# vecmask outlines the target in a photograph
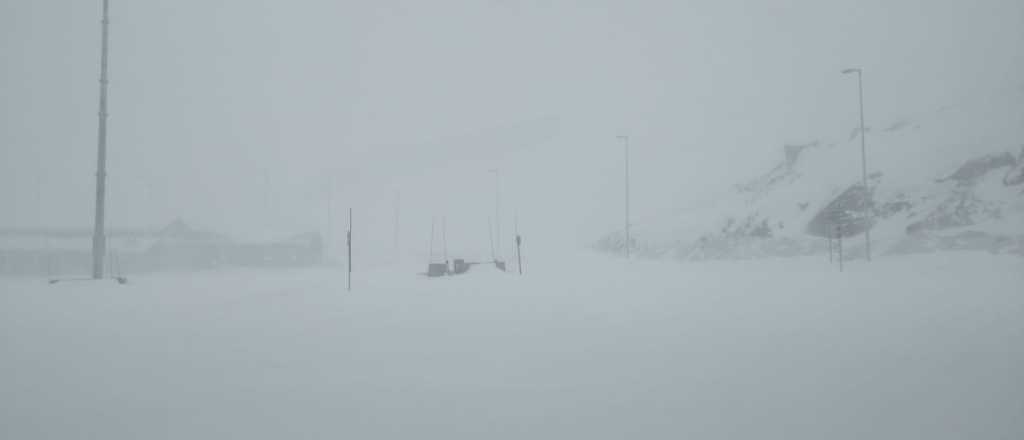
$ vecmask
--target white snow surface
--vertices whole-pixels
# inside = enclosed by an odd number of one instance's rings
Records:
[[[346,292],[344,272],[335,268],[267,272],[237,271],[139,276],[122,286],[109,281],[50,284],[37,280],[0,278],[0,439],[217,439],[344,438],[367,439],[612,439],[634,438],[755,439],[1024,439],[1024,260],[1012,256],[955,253],[882,257],[872,263],[854,262],[841,274],[822,257],[680,264],[660,261],[631,261],[581,252],[534,259],[522,278],[479,265],[466,275],[432,280],[416,275],[419,263],[357,269],[352,292]]]

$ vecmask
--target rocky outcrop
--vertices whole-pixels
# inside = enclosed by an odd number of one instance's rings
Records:
[[[925,232],[912,236],[907,236],[888,249],[884,254],[891,255],[897,255],[954,250],[982,251],[997,254],[1007,254],[1024,256],[1024,236],[1016,236],[1005,234],[995,234],[973,230],[968,230],[949,235],[934,234]]]
[[[1004,186],[1014,186],[1024,184],[1024,146],[1022,146],[1016,162],[1016,165],[1007,172],[1003,179]]]
[[[983,176],[996,169],[1007,167],[1013,167],[1018,164],[1016,158],[1008,152],[1004,152],[997,154],[992,154],[970,160],[959,167],[955,172],[948,176],[937,180],[939,182],[950,181],[954,181],[961,185],[969,185],[974,183],[979,177]]]
[[[929,230],[940,230],[973,225],[982,219],[999,218],[1000,210],[998,205],[986,202],[978,198],[971,191],[957,191],[932,211],[922,220],[912,223],[906,227],[906,234],[917,234]]]
[[[997,145],[1016,145],[1024,135],[1024,129],[1009,116],[991,137],[993,145],[975,145],[977,137],[962,111],[948,108],[931,116],[932,121],[897,121],[875,132],[872,137],[880,140],[869,153],[871,172],[865,185],[860,182],[859,142],[831,142],[827,140],[783,145],[784,156],[770,168],[735,186],[724,194],[709,195],[707,203],[678,213],[679,224],[661,224],[637,228],[630,247],[634,254],[656,258],[667,257],[689,260],[758,258],[826,254],[829,242],[826,238],[863,236],[870,227],[873,254],[928,252],[943,250],[975,250],[1024,255],[1024,147],[1018,152],[999,151]],[[621,253],[625,246],[621,232],[609,234],[597,243],[598,249]],[[866,254],[867,246],[863,239],[844,241],[844,255],[855,258]],[[1013,111],[992,113],[986,109],[985,117],[1019,114],[1024,95],[1010,102]],[[861,134],[855,129],[852,139]]]
[[[856,184],[848,188],[819,211],[807,225],[805,229],[808,234],[819,237],[834,237],[838,235],[846,237],[862,234],[869,224],[870,215],[865,211],[870,208],[871,193],[862,184]]]

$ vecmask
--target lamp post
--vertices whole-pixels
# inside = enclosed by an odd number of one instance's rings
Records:
[[[499,258],[503,261],[501,229],[500,202],[500,169],[490,169],[489,172],[494,173],[495,177],[495,240],[498,244],[496,258]]]
[[[867,261],[871,261],[871,246],[870,231],[871,227],[870,202],[870,191],[868,187],[867,176],[865,129],[864,124],[863,95],[862,69],[858,68],[850,68],[842,70],[842,74],[849,74],[856,73],[858,80],[860,123],[860,131],[862,162],[862,183],[865,196],[864,207],[865,235],[865,243],[866,257]]]
[[[630,236],[630,190],[629,167],[629,135],[621,135],[616,137],[624,142],[624,157],[625,155],[624,166],[625,212],[625,223],[624,227],[625,243],[625,255],[627,259],[630,257],[630,247],[631,243]]]
[[[99,279],[103,277],[104,256],[106,247],[105,226],[105,196],[106,162],[107,120],[108,115],[107,106],[108,72],[109,8],[109,0],[103,0],[102,7],[102,29],[100,73],[100,90],[98,118],[97,165],[96,180],[95,213],[92,249],[92,279]]]

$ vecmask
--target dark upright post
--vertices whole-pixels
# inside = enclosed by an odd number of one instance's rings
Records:
[[[348,259],[347,267],[348,265],[347,290],[351,291],[352,263],[352,208],[350,208],[349,213],[349,227],[347,233],[347,252]]]
[[[839,269],[841,273],[843,270],[843,258],[842,235],[842,230],[840,226],[837,226],[836,229],[837,241],[838,253]]]

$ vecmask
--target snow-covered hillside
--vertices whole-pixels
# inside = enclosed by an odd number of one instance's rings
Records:
[[[1000,96],[978,98],[918,115],[866,127],[870,198],[866,199],[861,180],[860,136],[857,129],[838,140],[826,139],[785,146],[767,172],[723,191],[711,193],[704,203],[684,208],[678,216],[634,224],[633,243],[636,253],[650,257],[665,256],[686,259],[742,258],[803,255],[826,252],[826,236],[840,227],[849,256],[864,256],[863,231],[870,220],[874,254],[896,254],[955,249],[973,249],[1024,255],[1024,87]],[[603,237],[595,246],[606,251],[621,252],[624,242],[621,230]],[[865,200],[873,201],[868,215],[864,209]]]

